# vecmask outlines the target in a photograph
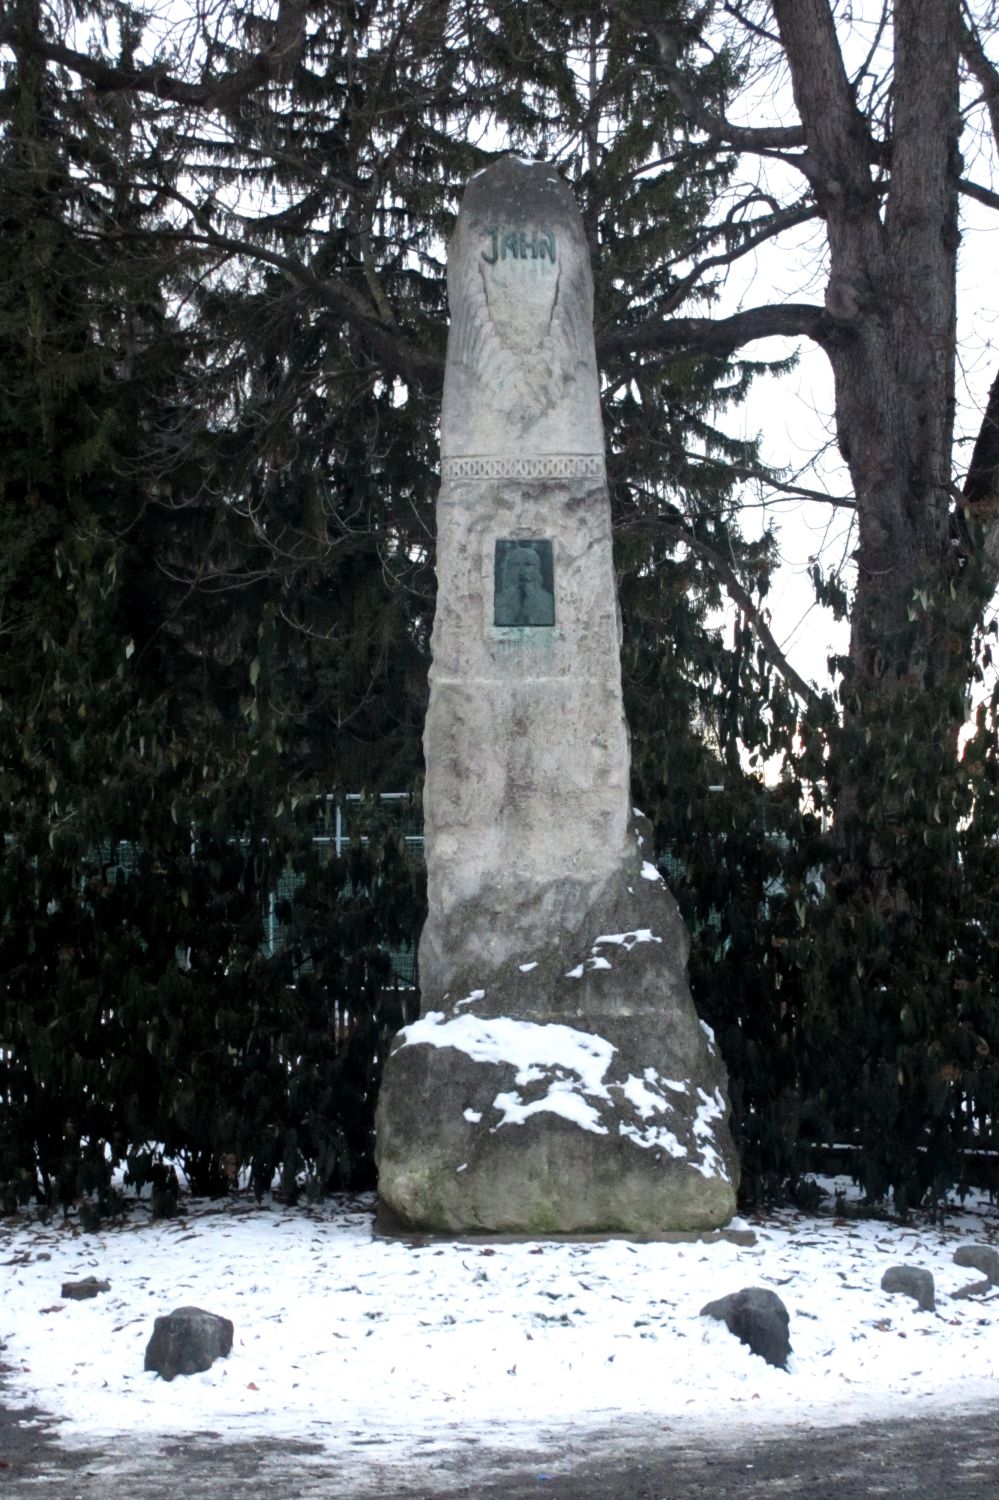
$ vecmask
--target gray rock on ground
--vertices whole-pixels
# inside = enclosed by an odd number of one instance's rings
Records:
[[[890,1294],[902,1294],[912,1297],[922,1311],[935,1311],[935,1288],[932,1274],[923,1268],[901,1265],[891,1267],[886,1270],[881,1281],[881,1289]]]
[[[956,1265],[977,1269],[985,1276],[990,1284],[999,1285],[999,1252],[994,1247],[983,1244],[966,1244],[958,1247],[954,1253],[953,1260]]]
[[[233,1345],[234,1326],[231,1320],[190,1305],[156,1318],[152,1335],[146,1349],[144,1369],[154,1371],[169,1382],[179,1375],[190,1375],[208,1370],[216,1359],[228,1355]]]
[[[789,1338],[789,1315],[786,1307],[778,1295],[768,1289],[751,1287],[710,1302],[701,1309],[700,1315],[711,1317],[724,1322],[729,1330],[756,1355],[775,1367],[785,1369],[791,1349]]]
[[[110,1282],[92,1276],[73,1282],[66,1282],[62,1284],[60,1296],[69,1300],[86,1300],[97,1296],[110,1290]]]
[[[950,1293],[952,1300],[964,1300],[987,1296],[993,1289],[993,1283],[987,1278],[967,1284],[962,1288]]]

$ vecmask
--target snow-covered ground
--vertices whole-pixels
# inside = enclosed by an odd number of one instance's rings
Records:
[[[542,1451],[559,1433],[645,1436],[839,1423],[864,1417],[920,1415],[928,1406],[957,1408],[999,1398],[999,1288],[963,1301],[953,1295],[981,1276],[952,1262],[956,1245],[971,1242],[999,1244],[999,1209],[971,1199],[939,1225],[787,1211],[737,1224],[755,1230],[756,1244],[403,1242],[372,1238],[372,1202],[347,1198],[304,1209],[236,1199],[224,1204],[189,1203],[180,1219],[155,1221],[137,1204],[123,1225],[83,1234],[72,1221],[0,1220],[0,1338],[7,1404],[32,1403],[63,1419],[62,1439],[87,1444],[111,1434],[141,1435],[215,1431],[223,1438],[286,1437],[308,1440],[370,1472],[372,1449],[390,1466],[420,1445],[445,1453],[521,1448]],[[236,1327],[233,1353],[204,1374],[167,1383],[142,1368],[154,1316],[191,1303],[229,1317]],[[709,1300],[752,1284],[774,1289],[790,1309],[793,1352],[787,1372],[766,1365],[699,1309]],[[927,1268],[936,1278],[937,1310],[921,1313],[909,1298],[880,1291],[883,1270],[902,1262]],[[93,1275],[111,1281],[110,1292],[82,1303],[60,1298],[61,1283]]]

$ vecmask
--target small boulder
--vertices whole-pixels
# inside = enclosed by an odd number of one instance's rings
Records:
[[[988,1278],[970,1283],[960,1289],[953,1291],[950,1295],[953,1300],[968,1300],[989,1295],[993,1289],[993,1284]]]
[[[78,1281],[62,1283],[60,1294],[62,1298],[72,1300],[85,1300],[110,1291],[110,1282],[91,1276]]]
[[[709,1303],[701,1309],[701,1316],[709,1316],[723,1321],[731,1332],[754,1353],[775,1367],[785,1369],[790,1352],[789,1331],[789,1314],[781,1299],[771,1290],[760,1288],[746,1288]]]
[[[155,1319],[154,1330],[146,1349],[144,1369],[156,1371],[163,1379],[170,1381],[178,1375],[189,1375],[208,1370],[217,1358],[227,1356],[233,1345],[234,1325],[230,1320],[196,1307],[184,1307]]]
[[[955,1264],[964,1267],[969,1267],[979,1270],[993,1286],[999,1283],[999,1251],[990,1246],[982,1244],[967,1244],[959,1246],[955,1251],[953,1258]]]
[[[900,1293],[912,1297],[922,1311],[935,1311],[935,1288],[932,1273],[922,1268],[902,1265],[888,1268],[883,1275],[881,1282],[881,1289],[890,1294]]]

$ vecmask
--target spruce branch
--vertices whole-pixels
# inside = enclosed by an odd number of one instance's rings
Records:
[[[727,119],[723,111],[709,106],[688,80],[681,65],[682,40],[679,25],[661,20],[661,7],[647,4],[623,4],[618,0],[612,0],[612,8],[627,26],[650,37],[657,49],[657,71],[683,110],[702,133],[715,143],[751,152],[767,152],[773,150],[792,150],[805,145],[804,130],[799,126],[746,127],[736,125]]]
[[[717,550],[701,540],[688,527],[663,519],[650,517],[639,521],[626,523],[625,529],[632,532],[643,531],[666,536],[685,546],[708,565],[732,601],[748,620],[768,658],[796,695],[810,708],[819,709],[822,701],[819,693],[794,668],[777,642],[761,608],[756,602],[731,565]]]

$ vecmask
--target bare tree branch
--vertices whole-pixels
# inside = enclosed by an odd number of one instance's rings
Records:
[[[873,61],[881,45],[889,20],[889,7],[883,4],[874,35],[869,45],[867,53],[861,66],[857,69],[851,82],[851,88],[856,98],[862,80],[869,72]]]
[[[962,178],[958,185],[959,190],[962,194],[991,208],[995,209],[999,208],[999,194],[977,183]]]
[[[747,15],[739,3],[725,3],[724,10],[729,14],[733,16],[747,31],[764,41],[779,45],[779,38]]]
[[[982,96],[989,115],[994,141],[999,145],[999,71],[986,55],[983,44],[968,7],[965,3],[961,20],[961,55],[970,72],[982,88]]]
[[[852,497],[833,495],[827,492],[801,486],[782,480],[764,469],[742,465],[689,450],[684,450],[685,457],[702,464],[714,466],[737,478],[752,480],[765,484],[775,491],[794,497],[822,503],[836,508],[857,509],[856,499]]]
[[[684,526],[664,520],[649,518],[625,526],[629,530],[648,530],[658,534],[664,534],[686,546],[708,564],[732,601],[746,616],[769,659],[798,697],[811,708],[818,708],[821,703],[820,695],[793,667],[778,644],[761,610],[726,559],[713,548],[699,539]]]
[[[708,257],[697,263],[676,287],[663,308],[663,314],[671,312],[681,304],[707,271],[730,265],[787,229],[814,219],[818,217],[818,209],[813,203],[777,212],[758,229],[743,239],[729,251]]]
[[[661,20],[661,7],[643,3],[623,4],[618,0],[611,0],[612,6],[626,25],[651,37],[657,48],[660,72],[667,86],[690,119],[709,139],[747,151],[791,150],[805,145],[804,131],[800,126],[744,127],[732,124],[723,114],[709,107],[698,92],[689,85],[680,65],[681,47],[680,28]]]
[[[770,337],[795,338],[805,336],[824,346],[834,334],[823,308],[813,304],[786,303],[761,306],[718,319],[696,317],[651,319],[634,327],[604,330],[597,338],[597,356],[602,362],[626,354],[658,351],[669,352],[728,354],[758,339]]]
[[[808,148],[800,163],[810,180],[829,223],[831,237],[835,237],[837,220],[843,216],[855,217],[858,212],[877,218],[878,196],[869,165],[881,154],[868,122],[857,105],[840,50],[835,22],[828,0],[773,0],[773,7],[791,73],[792,89],[802,123],[803,143]]]
[[[984,415],[972,453],[971,461],[963,486],[961,504],[970,514],[978,516],[999,516],[999,374],[991,387]]]
[[[190,106],[224,109],[269,80],[285,81],[289,77],[304,44],[306,0],[280,0],[274,27],[274,41],[269,47],[249,56],[231,72],[222,76],[206,76],[194,83],[171,75],[165,66],[156,64],[133,68],[113,65],[36,32],[28,33],[14,19],[0,20],[0,44],[29,50],[46,61],[57,63],[80,75],[96,92],[137,91]]]

